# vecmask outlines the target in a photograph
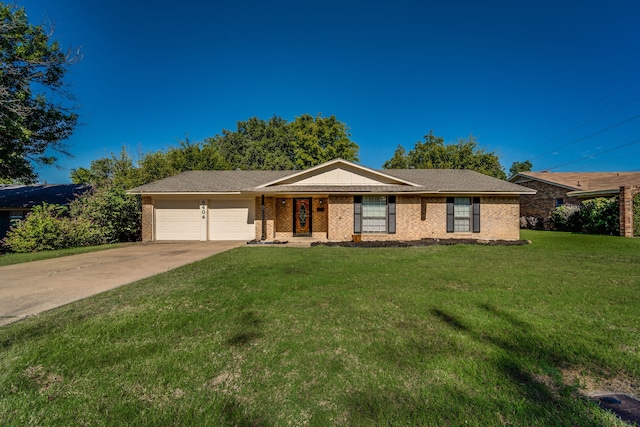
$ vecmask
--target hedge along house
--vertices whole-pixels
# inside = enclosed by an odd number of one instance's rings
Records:
[[[519,240],[519,199],[521,194],[535,194],[534,190],[468,170],[411,169],[378,171],[339,159],[300,171],[190,171],[131,189],[128,193],[142,195],[142,237],[143,241],[160,240],[255,240],[293,239],[304,236],[319,240],[349,241],[356,235],[363,240],[415,240],[425,238],[462,238]]]

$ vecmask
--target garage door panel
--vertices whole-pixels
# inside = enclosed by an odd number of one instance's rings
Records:
[[[156,203],[156,240],[200,240],[200,210],[198,201],[160,201]]]
[[[255,238],[255,229],[254,222],[255,214],[254,199],[231,199],[227,200],[209,200],[209,236],[210,240],[251,240]]]

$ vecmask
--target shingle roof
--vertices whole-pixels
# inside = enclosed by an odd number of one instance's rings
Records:
[[[469,170],[418,169],[386,170],[379,172],[417,185],[356,185],[352,186],[338,185],[280,185],[276,182],[301,171],[191,171],[140,186],[128,191],[133,194],[164,193],[219,193],[230,192],[292,193],[335,193],[384,192],[388,193],[403,192],[444,193],[509,193],[530,194],[535,192],[531,189]],[[275,181],[274,185],[256,189],[260,185]]]
[[[532,179],[558,185],[576,191],[599,191],[616,189],[622,186],[631,185],[640,185],[640,172],[521,172],[509,180],[516,183],[522,183],[528,180]]]
[[[471,170],[443,169],[399,169],[397,170],[384,170],[386,174],[417,183],[425,187],[426,190],[443,193],[450,192],[502,192],[531,193],[531,190],[504,180],[497,179]]]
[[[91,189],[91,185],[77,184],[46,184],[44,185],[0,185],[0,208],[31,208],[44,202],[52,204],[67,204],[81,194]]]

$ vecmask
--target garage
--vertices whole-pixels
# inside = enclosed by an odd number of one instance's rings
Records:
[[[217,199],[209,200],[209,240],[251,240],[255,239],[255,227],[254,223],[255,215],[255,203],[253,198],[246,198],[244,199]]]
[[[158,200],[155,205],[155,240],[200,240],[201,232],[201,218],[199,201],[195,200]]]

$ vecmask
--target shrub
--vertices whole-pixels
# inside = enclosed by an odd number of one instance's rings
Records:
[[[64,206],[46,204],[35,206],[23,221],[18,221],[10,230],[4,240],[4,244],[12,251],[17,252],[33,252],[66,248],[74,246],[75,235],[68,222],[67,214],[67,210]]]
[[[634,236],[636,237],[640,237],[640,193],[639,193],[634,196],[633,201],[633,222]]]
[[[94,191],[81,196],[70,204],[71,216],[79,221],[92,224],[94,228],[98,230],[100,244],[140,240],[141,230],[141,200],[139,196],[126,195],[124,188],[114,185],[98,186]]]
[[[582,227],[580,213],[581,207],[580,205],[567,204],[557,207],[551,214],[550,220],[554,229],[560,231],[580,231]]]
[[[580,216],[583,228],[587,233],[602,234],[619,234],[619,207],[617,197],[611,198],[597,198],[584,201],[580,210]]]

